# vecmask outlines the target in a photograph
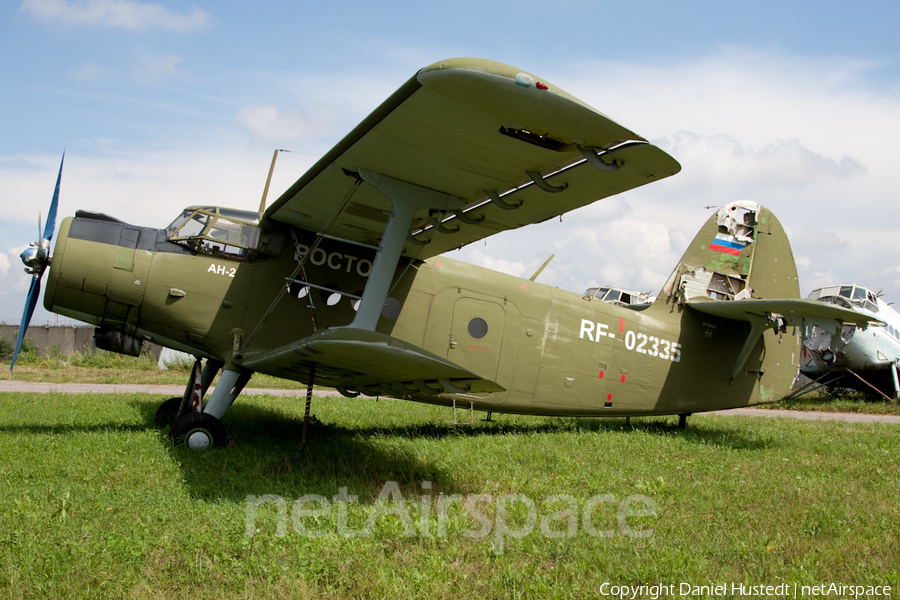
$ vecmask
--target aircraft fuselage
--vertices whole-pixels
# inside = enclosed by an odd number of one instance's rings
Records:
[[[402,258],[376,330],[429,351],[502,386],[507,391],[488,394],[409,395],[410,399],[500,412],[597,416],[688,413],[776,401],[789,392],[796,373],[799,337],[766,331],[738,376],[732,380],[729,373],[749,329],[746,323],[704,315],[662,299],[640,311],[582,297],[578,294],[481,268],[443,256],[423,261]],[[346,326],[354,319],[353,299],[335,292],[361,296],[374,258],[372,250],[332,240],[316,242],[313,234],[293,240],[289,232],[267,232],[281,246],[279,254],[245,259],[196,252],[166,239],[165,231],[94,218],[65,218],[60,229],[45,298],[47,309],[117,332],[223,362],[244,355],[289,344],[325,328]],[[301,255],[308,253],[303,272],[291,279]],[[306,381],[307,372],[270,374]],[[307,287],[305,281],[328,289]]]

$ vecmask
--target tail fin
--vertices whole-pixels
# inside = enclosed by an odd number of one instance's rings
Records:
[[[769,210],[752,201],[737,201],[723,207],[705,223],[686,251],[660,293],[657,302],[683,304],[688,302],[710,300],[744,300],[752,298],[770,298],[791,299],[800,297],[797,271],[789,241],[781,224]]]
[[[765,330],[772,328],[777,332],[786,332],[786,325],[800,326],[811,323],[828,330],[840,331],[843,323],[856,323],[864,327],[877,319],[833,305],[801,299],[795,261],[784,229],[772,213],[754,202],[740,201],[726,205],[708,220],[694,239],[665,285],[656,302],[687,307],[701,313],[750,324],[750,329],[731,372],[731,380],[737,376]]]

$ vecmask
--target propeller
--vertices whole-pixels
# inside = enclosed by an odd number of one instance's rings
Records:
[[[40,215],[38,221],[40,240],[36,242],[31,243],[29,248],[25,249],[20,256],[26,267],[25,271],[33,276],[27,298],[10,367],[11,373],[22,346],[23,340],[38,300],[40,293],[40,281],[45,270],[51,264],[50,249],[50,243],[54,234],[62,171],[65,155],[64,150],[54,192],[47,218],[42,235],[40,229]]]

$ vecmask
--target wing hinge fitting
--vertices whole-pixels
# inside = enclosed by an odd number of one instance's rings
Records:
[[[592,149],[579,146],[580,151],[589,164],[600,171],[609,172],[617,171],[623,164],[621,161],[613,161],[613,163],[607,163]]]
[[[490,198],[493,203],[500,208],[506,210],[512,210],[518,208],[522,205],[524,201],[520,201],[516,203],[508,203],[502,200],[497,191],[485,191],[486,195]]]
[[[448,234],[452,233],[456,233],[459,231],[459,227],[454,228],[452,229],[445,226],[440,218],[435,216],[429,216],[425,218],[438,232]]]
[[[464,223],[469,224],[478,224],[485,220],[485,215],[479,215],[478,218],[474,218],[465,213],[463,210],[454,210],[453,212],[458,219]]]
[[[558,193],[563,191],[568,187],[568,183],[566,183],[562,186],[556,186],[551,184],[545,179],[541,173],[532,171],[527,171],[527,173],[532,180],[538,187],[547,192],[554,193]]]

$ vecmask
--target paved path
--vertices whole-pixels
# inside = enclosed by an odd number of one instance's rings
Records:
[[[739,408],[715,412],[710,414],[726,416],[786,417],[814,421],[840,421],[857,423],[862,422],[875,422],[900,424],[900,415],[888,415],[807,411],[749,408]]]
[[[185,385],[115,384],[61,383],[25,382],[0,380],[0,392],[60,393],[74,394],[93,393],[142,394],[149,394],[172,397],[184,395]],[[242,395],[268,395],[305,398],[307,390],[292,390],[253,388],[246,388],[242,391]],[[340,396],[335,390],[317,390],[315,394],[321,396]]]
[[[23,382],[6,380],[0,380],[0,392],[53,393],[66,393],[70,394],[89,393],[149,394],[165,397],[182,396],[185,386],[177,385],[107,384]],[[900,415],[885,415],[804,411],[750,408],[738,408],[708,413],[724,416],[781,417],[817,421],[874,422],[900,424]],[[242,391],[242,395],[267,395],[305,398],[306,390],[291,390],[256,388],[247,388]],[[341,396],[336,390],[315,390],[315,396]]]

